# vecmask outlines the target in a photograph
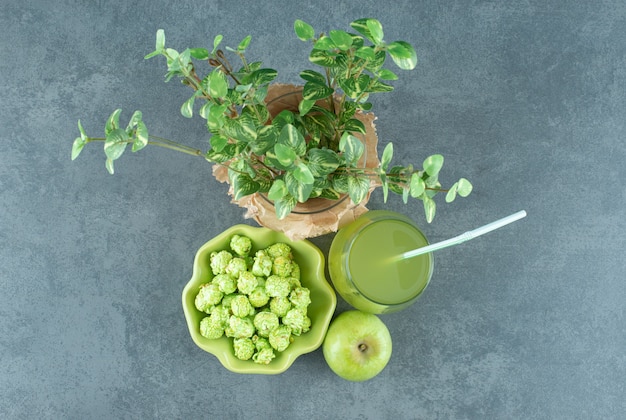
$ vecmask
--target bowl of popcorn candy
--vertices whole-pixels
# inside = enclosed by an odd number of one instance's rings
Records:
[[[195,255],[192,278],[183,289],[182,303],[190,335],[198,347],[216,356],[225,368],[237,373],[276,374],[283,372],[301,355],[315,350],[321,346],[336,306],[336,296],[324,273],[325,261],[322,252],[308,240],[292,241],[282,233],[261,227],[253,227],[241,224],[233,226],[204,244]]]

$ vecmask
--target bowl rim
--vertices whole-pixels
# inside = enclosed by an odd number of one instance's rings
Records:
[[[188,329],[194,343],[203,350],[215,356],[225,368],[235,373],[258,374],[279,374],[288,369],[299,356],[313,351],[319,348],[322,344],[337,304],[337,299],[335,291],[325,276],[325,258],[321,250],[311,242],[305,239],[295,241],[291,240],[283,233],[263,227],[257,227],[244,224],[237,224],[225,230],[203,244],[195,254],[191,279],[185,285],[182,292],[182,305]],[[289,352],[289,349],[281,354],[280,364],[276,358],[268,365],[257,364],[251,361],[242,361],[235,358],[233,354],[211,345],[207,345],[206,339],[200,336],[195,320],[199,312],[192,304],[199,285],[208,282],[200,266],[200,261],[207,253],[217,250],[214,243],[223,241],[235,234],[249,236],[255,242],[255,238],[260,236],[267,237],[266,245],[261,244],[261,248],[276,242],[284,242],[289,244],[296,254],[308,253],[312,259],[309,263],[313,267],[313,271],[307,270],[313,278],[319,279],[315,284],[315,292],[327,297],[330,306],[317,321],[308,334],[312,333],[314,327],[316,335],[312,335],[315,339],[302,347],[297,348],[297,352]],[[217,340],[231,340],[224,337]],[[213,273],[207,273],[212,277]]]

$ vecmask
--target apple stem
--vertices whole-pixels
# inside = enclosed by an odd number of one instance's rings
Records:
[[[363,343],[361,343],[358,345],[358,349],[360,352],[364,352],[366,351],[368,347],[367,344]]]

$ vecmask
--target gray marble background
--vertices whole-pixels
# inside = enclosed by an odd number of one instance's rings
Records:
[[[8,419],[336,418],[503,419],[626,419],[625,217],[626,5],[623,0],[585,1],[292,1],[84,1],[4,0],[0,6],[0,415]],[[419,302],[404,312],[382,316],[395,341],[391,363],[376,379],[353,384],[336,377],[325,364],[321,350],[300,357],[288,371],[278,376],[248,376],[231,373],[190,341],[181,307],[181,290],[191,276],[193,256],[200,245],[230,225],[245,222],[242,210],[229,203],[225,186],[211,178],[211,166],[202,160],[155,148],[119,159],[114,177],[106,173],[102,148],[90,144],[76,162],[69,161],[78,118],[91,136],[101,133],[107,116],[117,107],[124,108],[123,121],[140,108],[151,131],[205,148],[208,136],[201,119],[185,120],[178,111],[189,92],[174,81],[163,84],[164,60],[142,60],[153,49],[156,29],[164,27],[169,45],[178,48],[208,46],[219,32],[231,46],[252,33],[251,56],[280,71],[281,82],[299,82],[298,74],[307,64],[307,48],[293,35],[293,21],[300,17],[319,30],[348,29],[350,20],[376,16],[383,24],[387,40],[403,39],[415,45],[421,61],[415,71],[401,74],[394,93],[374,98],[380,142],[394,141],[397,157],[418,163],[429,154],[440,152],[447,158],[442,177],[446,183],[464,175],[476,185],[471,198],[440,206],[434,223],[426,225],[420,203],[405,205],[395,196],[384,206],[380,190],[373,195],[369,208],[388,208],[410,215],[435,242],[525,208],[528,218],[469,243],[438,252],[433,281]],[[312,240],[326,253],[333,236]],[[348,309],[341,300],[337,311]]]

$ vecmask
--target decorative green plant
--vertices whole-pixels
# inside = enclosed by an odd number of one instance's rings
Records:
[[[438,177],[444,158],[438,154],[426,158],[421,168],[412,166],[391,166],[393,143],[386,144],[377,168],[360,167],[358,163],[366,147],[354,134],[365,133],[365,125],[354,116],[358,113],[370,111],[372,105],[368,100],[371,93],[392,91],[393,87],[387,82],[397,79],[397,74],[383,66],[388,55],[401,70],[412,70],[418,62],[414,48],[405,41],[384,42],[382,25],[375,19],[359,19],[350,24],[357,33],[335,30],[316,36],[313,27],[298,19],[294,25],[297,38],[312,43],[309,61],[321,67],[321,71],[305,70],[299,74],[304,81],[298,112],[286,110],[273,117],[269,114],[265,101],[269,86],[277,76],[277,70],[263,67],[260,61],[249,62],[245,54],[251,39],[249,35],[235,48],[225,47],[226,51],[242,62],[241,67],[236,69],[220,47],[222,35],[215,36],[212,50],[201,48],[186,49],[181,52],[165,47],[164,30],[157,30],[155,51],[144,57],[164,56],[167,63],[166,82],[176,76],[194,92],[179,110],[183,116],[191,118],[195,112],[205,119],[210,136],[210,148],[205,152],[149,134],[140,111],[135,111],[125,129],[119,122],[121,109],[115,110],[107,120],[104,138],[87,136],[79,120],[80,135],[73,143],[72,160],[76,158],[87,143],[96,141],[103,142],[107,169],[113,175],[115,162],[130,145],[134,153],[150,144],[202,157],[212,163],[227,166],[235,200],[257,192],[266,193],[269,199],[273,200],[278,218],[286,217],[298,203],[314,197],[336,199],[347,193],[355,204],[366,198],[372,180],[380,182],[386,202],[389,190],[402,196],[405,204],[410,196],[423,201],[427,222],[432,221],[436,208],[433,198],[438,192],[446,192],[446,202],[452,202],[457,194],[464,197],[472,191],[472,184],[463,177],[448,189],[442,189]],[[206,64],[210,71],[202,75],[196,66]]]

